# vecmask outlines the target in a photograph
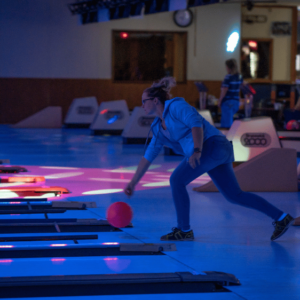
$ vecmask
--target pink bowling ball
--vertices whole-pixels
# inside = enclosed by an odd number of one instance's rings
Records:
[[[106,215],[107,221],[113,226],[119,228],[128,226],[132,220],[133,214],[131,207],[127,203],[123,202],[119,201],[121,202],[116,202],[110,205],[107,210]]]

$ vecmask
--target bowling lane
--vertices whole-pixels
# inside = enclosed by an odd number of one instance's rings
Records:
[[[83,219],[89,219],[89,218],[93,219],[97,219],[101,218],[100,216],[91,210],[89,209],[85,209],[87,210],[67,210],[63,213],[56,213],[58,214],[53,213],[49,213],[47,214],[49,219],[64,219],[68,218]],[[45,215],[43,214],[2,214],[4,215],[0,215],[0,222],[2,218],[3,219],[17,220],[20,219],[45,219]],[[12,206],[13,209],[17,209],[16,206]],[[105,217],[105,213],[103,213],[102,216]],[[0,205],[0,209],[1,211],[1,207]]]
[[[233,293],[188,293],[184,294],[169,294],[135,295],[124,295],[94,296],[62,297],[44,297],[26,298],[26,300],[152,300],[154,299],[159,300],[163,299],[164,300],[180,300],[184,299],[195,300],[240,300],[245,299]],[[16,300],[24,300],[24,298],[13,298]]]
[[[297,283],[299,271],[299,235],[298,228],[291,228],[277,243],[270,243],[269,239],[272,229],[271,220],[257,212],[226,202],[221,193],[195,193],[190,185],[188,189],[191,200],[191,220],[195,235],[195,241],[191,243],[176,242],[177,252],[167,252],[165,256],[154,257],[155,261],[140,256],[141,269],[145,272],[152,267],[149,263],[158,263],[158,259],[172,258],[174,262],[179,261],[200,271],[211,270],[229,272],[238,277],[243,285],[229,288],[241,296],[231,293],[204,294],[103,296],[79,297],[55,297],[55,300],[83,300],[113,300],[186,299],[222,300],[233,299],[299,299],[299,287]],[[2,158],[10,158],[13,165],[36,166],[49,166],[56,169],[38,169],[47,171],[51,175],[66,172],[80,172],[76,168],[93,168],[95,173],[99,167],[101,173],[87,177],[97,179],[89,180],[91,185],[94,181],[98,185],[90,189],[85,180],[79,183],[80,176],[57,179],[47,179],[47,185],[63,184],[74,180],[72,187],[81,186],[86,191],[108,188],[99,178],[114,172],[102,172],[102,169],[112,170],[129,167],[137,164],[143,153],[143,145],[122,145],[121,137],[91,137],[89,132],[57,130],[53,131],[37,130],[7,130],[3,133],[0,126],[0,139]],[[131,235],[147,243],[158,242],[161,235],[169,232],[171,227],[176,225],[176,217],[169,186],[137,191],[128,202],[134,210],[133,228],[127,228],[122,232],[101,233],[98,240],[108,242],[126,241],[131,243],[136,241]],[[104,218],[107,207],[115,201],[128,201],[122,192],[107,194],[76,196],[71,188],[73,201],[95,201],[99,208],[88,210],[98,215],[93,218]],[[284,211],[292,212],[294,216],[299,216],[299,193],[260,193],[266,199]],[[165,172],[177,166],[182,157],[167,157],[160,154],[154,163],[163,165]],[[17,275],[17,258],[0,263],[0,275],[5,276],[5,263],[14,266]],[[40,265],[27,259],[21,259],[29,262],[25,267],[40,270]],[[64,257],[58,257],[53,262],[48,258],[48,263],[64,263]],[[25,298],[39,300],[54,300],[54,297],[44,298]],[[103,272],[109,268],[105,264],[104,257],[100,257],[104,266]],[[73,168],[64,170],[54,166]],[[30,167],[30,174],[34,174],[35,169]],[[165,179],[156,175],[164,175],[159,173],[152,177]],[[122,182],[117,188],[121,188],[126,184]],[[56,215],[59,219],[63,215]],[[63,233],[64,235],[77,233]],[[132,175],[128,174],[126,180]],[[33,215],[27,217],[32,219]]]
[[[70,209],[62,207],[55,207],[55,209],[60,209],[67,210],[63,213],[47,213],[49,219],[62,218],[78,218],[76,219],[85,218],[83,219],[90,218],[99,218],[99,214],[96,213],[93,208],[88,208],[83,210],[77,209]],[[39,218],[45,219],[44,214],[22,214],[14,213],[12,214],[0,214],[0,220],[3,219],[41,219]],[[0,202],[0,213],[1,211],[1,206],[7,207],[8,205],[11,207],[10,210],[18,210],[21,204],[23,206],[28,204],[26,202],[22,202],[18,199],[10,201],[12,202]],[[33,210],[36,209],[37,205],[42,209],[45,205],[44,209],[52,209],[46,206],[52,201],[46,202],[29,202]],[[70,201],[73,199],[67,199],[67,198],[63,201]],[[102,214],[102,217],[105,217],[105,210]],[[5,210],[2,211],[5,212]]]
[[[104,274],[113,274],[118,273],[122,274],[127,273],[155,273],[178,272],[194,272],[193,269],[167,256],[112,256],[105,257],[67,257],[39,258],[30,258],[24,259],[20,258],[14,259],[0,259],[0,280],[4,277],[42,276],[67,275],[81,275]]]
[[[78,235],[98,235],[98,240],[78,240],[78,244],[88,244],[90,245],[95,243],[97,244],[117,242],[119,243],[123,242],[140,242],[132,236],[121,231],[113,232],[88,232],[88,228],[86,232],[76,232],[64,233],[66,232],[59,233],[55,232],[51,233],[5,233],[5,228],[2,228],[2,232],[0,233],[0,237],[7,237],[30,236],[43,236]],[[99,215],[93,211],[95,209],[88,209],[86,210],[68,210],[64,213],[60,214],[48,214],[48,219],[63,219],[67,218],[82,219],[103,219]],[[5,249],[4,246],[6,245],[16,247],[48,247],[52,244],[59,244],[74,245],[74,241],[62,240],[64,241],[31,241],[9,242],[0,242],[0,248]],[[40,219],[45,220],[45,216],[42,214],[15,214],[11,215],[1,215],[0,220],[12,220],[17,221],[21,219],[29,220],[34,219]],[[105,215],[105,211],[103,211],[102,215]]]
[[[65,212],[61,214],[48,214],[48,218],[50,219],[65,218],[72,218],[83,219],[87,219],[89,218],[94,219],[105,218],[105,214],[104,213],[101,217],[89,209],[85,209],[87,210],[68,210]]]
[[[74,245],[74,241],[70,240],[59,240],[57,241],[30,241],[10,242],[12,241],[5,242],[1,242],[0,245],[0,256],[1,258],[1,253],[2,251],[6,251],[7,249],[24,250],[35,248],[46,248],[54,246],[52,245],[62,244],[71,246]],[[24,236],[23,234],[20,236]],[[8,235],[11,236],[13,235]]]
[[[141,241],[131,235],[124,232],[117,231],[119,232],[82,232],[60,233],[39,233],[3,234],[0,235],[0,238],[7,237],[22,237],[26,236],[30,237],[49,236],[58,236],[88,235],[98,235],[98,239],[84,240],[78,240],[78,245],[102,245],[105,243],[141,243]],[[33,247],[31,248],[40,247],[47,247],[53,244],[60,244],[75,245],[73,240],[58,240],[56,241],[31,241],[9,242],[0,242],[0,250],[5,249],[4,245],[12,245],[14,248],[19,247]]]
[[[69,218],[82,219],[87,219],[89,218],[98,219],[100,218],[98,215],[98,217],[94,214],[84,214],[78,213],[80,214],[70,213],[67,211],[68,212],[57,214],[48,214],[48,219],[65,219]],[[32,219],[45,219],[45,218],[44,214],[10,214],[8,215],[0,215],[0,223],[2,219],[3,220],[8,219],[12,220],[27,219],[29,220]]]
[[[3,220],[14,220],[16,221],[20,219],[29,219],[27,220],[34,219],[45,219],[45,218],[44,214],[12,214],[6,215],[0,215],[0,223],[2,219]],[[60,214],[61,218],[63,214]]]

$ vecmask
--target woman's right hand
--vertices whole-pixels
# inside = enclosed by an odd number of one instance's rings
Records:
[[[128,182],[128,184],[124,190],[124,193],[129,197],[131,197],[133,195],[135,186],[131,181],[129,184]]]

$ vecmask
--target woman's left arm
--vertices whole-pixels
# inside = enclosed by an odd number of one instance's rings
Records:
[[[194,169],[197,165],[197,162],[199,166],[200,164],[200,159],[202,151],[203,145],[203,128],[201,127],[192,127],[191,132],[192,130],[192,135],[193,139],[195,152],[190,156],[189,161],[190,166]]]
[[[194,145],[194,148],[199,148],[201,152],[202,151],[203,141],[203,128],[201,127],[194,127],[191,129],[192,133]]]

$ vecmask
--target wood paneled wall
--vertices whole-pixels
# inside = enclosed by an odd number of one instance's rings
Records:
[[[143,90],[152,85],[150,83],[115,83],[108,79],[46,79],[24,78],[0,78],[0,124],[14,124],[48,106],[61,106],[63,110],[63,118],[64,118],[73,99],[82,97],[95,96],[99,104],[103,101],[126,99],[130,110],[141,105],[141,97]],[[193,81],[188,81],[184,84],[178,84],[172,91],[172,95],[184,97],[191,105],[195,105],[198,98],[198,92]],[[203,81],[209,89],[208,93],[219,97],[221,81]]]

